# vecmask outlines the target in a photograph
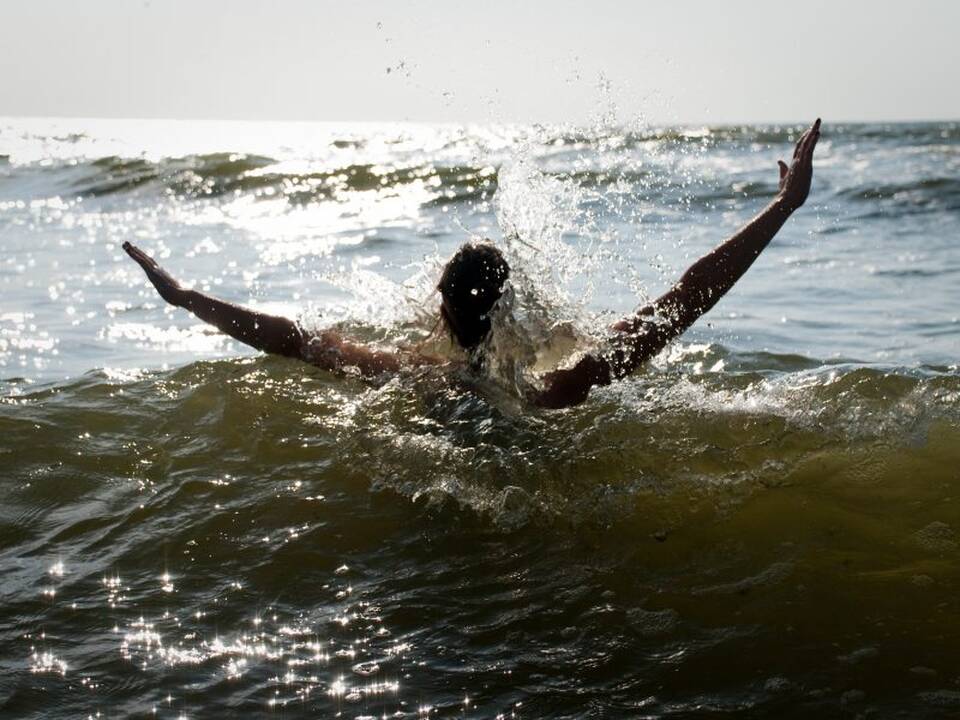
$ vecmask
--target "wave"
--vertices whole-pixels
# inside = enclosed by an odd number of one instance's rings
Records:
[[[803,483],[826,472],[843,483],[869,465],[879,481],[891,474],[920,474],[931,466],[955,467],[960,460],[960,377],[955,368],[904,369],[822,364],[799,356],[739,355],[711,348],[690,352],[681,363],[654,369],[597,393],[592,401],[566,412],[548,413],[502,405],[473,390],[469,380],[431,369],[376,388],[271,358],[194,363],[174,371],[128,375],[97,371],[75,381],[34,389],[8,381],[0,399],[0,430],[6,446],[19,448],[15,473],[27,478],[61,462],[66,468],[85,463],[123,475],[133,446],[148,464],[160,462],[172,470],[185,457],[195,477],[215,477],[236,459],[254,463],[267,475],[309,477],[313,473],[345,475],[365,487],[396,492],[426,506],[467,508],[504,526],[625,522],[646,527],[649,519],[634,514],[667,512],[682,524],[690,494],[716,504],[766,488]],[[883,457],[897,462],[890,469],[878,465]]]
[[[202,362],[163,372],[95,371],[73,381],[42,387],[0,383],[0,463],[7,486],[0,532],[10,598],[4,608],[17,631],[9,646],[25,648],[21,618],[34,618],[46,636],[31,661],[32,672],[68,676],[94,671],[123,690],[112,704],[135,715],[165,677],[196,687],[229,688],[233,704],[261,708],[280,683],[313,683],[322,715],[338,711],[343,683],[368,688],[377,665],[387,668],[379,679],[403,677],[411,708],[429,692],[462,699],[462,676],[448,673],[448,651],[429,654],[439,641],[453,649],[465,634],[476,646],[477,667],[505,637],[529,637],[557,651],[529,653],[535,674],[545,677],[567,653],[570,677],[587,676],[595,707],[623,682],[619,655],[595,669],[595,657],[610,644],[649,655],[649,673],[682,659],[694,672],[717,656],[763,655],[770,679],[757,675],[755,661],[724,690],[724,708],[812,706],[830,716],[852,665],[883,653],[894,657],[897,677],[925,660],[918,646],[949,654],[953,637],[927,622],[953,587],[959,523],[955,503],[960,462],[960,371],[956,368],[882,368],[692,346],[674,363],[656,365],[567,412],[505,411],[451,374],[417,373],[375,387],[274,358]],[[782,670],[784,607],[804,633],[795,646],[813,659]],[[885,627],[871,637],[857,623],[867,606],[902,623],[903,645],[892,645]],[[662,712],[698,712],[705,697],[685,679]],[[524,701],[524,711],[540,717],[544,692],[558,692],[547,681]],[[6,707],[29,710],[36,698],[21,688]],[[412,645],[409,677],[392,654]],[[61,692],[80,711],[90,695]],[[813,697],[808,688],[828,685],[833,695]],[[554,701],[570,709],[565,686]]]
[[[152,161],[139,158],[106,157],[82,163],[15,169],[22,174],[41,174],[41,183],[23,183],[34,196],[55,197],[105,198],[113,196],[140,198],[152,203],[164,196],[185,200],[211,200],[246,195],[265,200],[284,199],[293,206],[344,199],[352,193],[367,192],[390,193],[415,184],[425,191],[423,205],[430,206],[477,203],[491,200],[499,187],[499,169],[488,166],[419,164],[408,166],[389,167],[370,164],[353,164],[312,172],[284,172],[272,158],[224,152]],[[739,181],[724,187],[698,186],[687,181],[640,168],[615,168],[611,169],[541,170],[543,176],[559,178],[586,190],[631,188],[636,192],[681,198],[698,206],[736,198],[769,197],[777,191],[775,182]],[[853,188],[843,190],[838,194],[845,199],[864,200],[913,198],[919,194],[921,200],[953,199],[960,196],[960,182],[944,178],[918,182],[914,185]]]
[[[960,179],[952,177],[931,177],[905,182],[876,184],[846,189],[839,192],[839,196],[846,200],[873,203],[897,204],[903,211],[923,212],[934,210],[954,211],[960,209]]]
[[[473,204],[490,200],[498,188],[499,168],[462,158],[445,163],[420,157],[399,159],[392,163],[350,162],[338,164],[336,154],[327,166],[301,171],[265,155],[231,152],[218,152],[150,160],[140,157],[107,156],[89,160],[57,159],[22,166],[0,156],[6,179],[4,191],[24,200],[38,197],[133,198],[154,202],[166,197],[188,200],[213,200],[243,195],[271,201],[281,197],[293,206],[336,201],[358,192],[394,193],[417,185],[424,206]],[[689,171],[651,161],[646,145],[695,144],[695,153],[710,153],[710,146],[734,145],[732,152],[739,153],[754,145],[791,144],[802,128],[798,125],[742,126],[629,130],[615,128],[571,131],[542,129],[542,136],[528,149],[542,166],[540,171],[586,189],[611,188],[705,205],[724,200],[765,197],[777,191],[775,180],[743,179],[742,171],[728,188],[693,180]],[[834,190],[834,198],[855,203],[897,203],[907,212],[953,211],[960,207],[960,181],[948,176],[934,176],[898,183],[864,183]],[[866,141],[884,141],[901,150],[911,145],[936,144],[943,147],[960,142],[960,123],[930,123],[894,125],[839,125],[830,127],[830,137],[848,149]],[[353,150],[364,145],[362,139],[334,140],[331,145],[339,150]],[[515,155],[495,156],[495,162],[504,162]]]
[[[278,162],[268,157],[230,153],[213,153],[152,161],[112,156],[84,162],[27,168],[20,171],[48,175],[47,194],[97,198],[118,195],[144,195],[153,200],[159,193],[190,200],[214,199],[249,194],[265,199],[283,198],[295,205],[336,200],[355,192],[391,192],[417,183],[427,191],[426,206],[481,202],[492,198],[498,187],[498,170],[490,166],[418,164],[407,166],[384,166],[367,163],[345,165],[314,172],[283,172]],[[586,188],[604,187],[616,182],[642,183],[651,173],[641,170],[559,170],[544,172],[550,176],[561,177]]]
[[[598,130],[584,129],[573,131],[560,131],[547,135],[546,145],[593,147],[608,149],[636,147],[652,143],[714,145],[727,143],[773,145],[794,143],[807,125],[803,123],[782,123],[784,124],[694,126],[661,128],[653,127],[637,131],[627,131],[617,128],[606,128]],[[900,144],[944,144],[960,142],[960,123],[921,122],[917,123],[830,123],[829,136],[842,141],[885,141]]]
[[[140,158],[105,157],[90,161],[20,169],[21,172],[50,176],[45,187],[48,194],[94,198],[117,195],[146,195],[152,198],[161,193],[183,199],[211,199],[247,194],[263,198],[282,197],[294,205],[337,199],[346,193],[375,191],[388,192],[416,182],[426,188],[433,204],[455,203],[490,198],[496,188],[496,172],[490,167],[451,166],[420,164],[404,167],[389,167],[370,164],[354,164],[310,172],[284,172],[273,158],[254,155],[228,153],[213,153],[152,161]]]

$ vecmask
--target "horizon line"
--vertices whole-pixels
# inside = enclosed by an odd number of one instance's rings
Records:
[[[75,115],[61,114],[47,115],[25,114],[0,114],[1,120],[13,120],[144,121],[223,123],[332,124],[382,125],[386,124],[467,126],[472,125],[532,126],[543,125],[582,127],[590,125],[590,121],[580,122],[545,120],[497,120],[493,119],[475,120],[380,119],[240,118],[199,116],[193,117],[118,115]],[[773,125],[800,126],[812,121],[805,120],[727,120],[711,122],[702,120],[687,120],[683,121],[640,121],[642,125],[653,127],[690,127],[694,126],[723,127]],[[946,117],[920,118],[895,119],[853,119],[825,120],[827,125],[912,124],[960,123],[960,117]],[[630,121],[611,125],[617,127],[628,126]]]

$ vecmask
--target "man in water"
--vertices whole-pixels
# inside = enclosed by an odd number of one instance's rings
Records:
[[[746,271],[796,209],[804,205],[812,180],[812,158],[820,133],[820,118],[798,140],[790,166],[779,160],[779,192],[766,208],[733,236],[692,265],[668,292],[613,327],[605,350],[584,356],[572,367],[545,373],[542,388],[530,391],[528,400],[541,407],[560,408],[583,403],[592,387],[626,377],[709,311]],[[213,297],[199,291],[184,288],[147,254],[127,241],[122,248],[140,265],[162,298],[174,306],[181,307],[239,341],[262,351],[302,360],[334,372],[352,371],[368,378],[399,371],[404,366],[431,363],[431,359],[409,352],[376,350],[347,340],[332,331],[309,334],[288,318],[257,312]],[[445,267],[438,285],[441,296],[440,315],[454,342],[474,355],[480,354],[491,329],[491,316],[509,276],[509,266],[500,251],[489,242],[463,245]]]

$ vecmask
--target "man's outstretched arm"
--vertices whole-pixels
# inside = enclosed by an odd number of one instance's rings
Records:
[[[184,288],[151,257],[128,241],[122,247],[141,267],[162,298],[172,305],[183,308],[237,340],[264,352],[303,360],[326,370],[337,372],[356,372],[363,376],[374,377],[401,369],[401,359],[396,353],[378,350],[345,340],[338,333],[329,330],[313,335],[305,334],[296,323],[285,317],[266,314],[224,301],[201,292]]]
[[[791,165],[779,162],[780,176],[779,191],[776,197],[764,210],[729,239],[692,265],[669,291],[634,315],[615,325],[609,353],[585,357],[573,368],[552,373],[545,378],[545,389],[535,401],[546,407],[563,407],[583,402],[592,386],[609,384],[613,379],[625,377],[692,325],[699,317],[711,309],[748,269],[794,211],[803,205],[808,195],[812,178],[812,157],[820,132],[820,119],[798,140]]]
[[[162,298],[172,305],[186,309],[198,317],[239,341],[265,352],[301,359],[304,339],[300,328],[292,321],[286,318],[262,313],[212,297],[201,292],[184,288],[152,258],[140,249],[126,241],[122,247],[131,258],[139,264]]]

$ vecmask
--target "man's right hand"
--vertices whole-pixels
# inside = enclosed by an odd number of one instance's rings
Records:
[[[130,242],[124,242],[122,246],[129,256],[139,264],[162,298],[167,302],[175,306],[184,307],[188,291],[186,290],[150,256]]]

